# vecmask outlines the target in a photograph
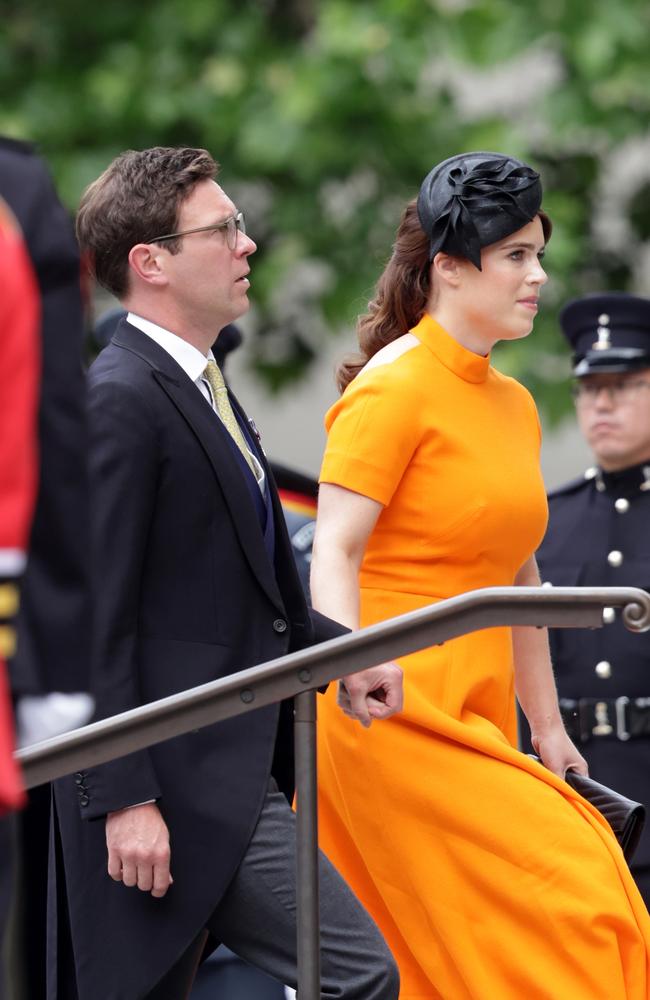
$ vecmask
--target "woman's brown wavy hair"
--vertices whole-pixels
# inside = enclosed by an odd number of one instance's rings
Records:
[[[431,290],[429,254],[429,240],[419,223],[415,198],[407,204],[401,219],[391,256],[376,285],[375,296],[368,304],[368,311],[357,319],[357,330],[360,353],[345,358],[336,370],[336,382],[341,393],[374,355],[382,348],[410,330],[420,321],[426,309]],[[540,210],[539,214],[546,242],[550,238],[552,225],[548,216]]]
[[[346,357],[337,368],[336,379],[339,391],[343,391],[374,354],[416,325],[424,313],[430,292],[429,241],[419,222],[415,198],[407,204],[401,219],[391,256],[377,283],[374,298],[368,303],[368,311],[357,319],[357,330],[360,353]]]

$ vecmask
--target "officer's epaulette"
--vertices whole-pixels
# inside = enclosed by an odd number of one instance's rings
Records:
[[[548,491],[547,496],[549,500],[556,497],[573,493],[586,486],[596,477],[597,471],[596,467],[591,467],[586,470],[584,474]]]

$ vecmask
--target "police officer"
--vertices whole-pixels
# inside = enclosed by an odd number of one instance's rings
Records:
[[[622,293],[593,294],[567,303],[560,316],[561,329],[573,349],[574,396],[579,427],[594,455],[596,464],[581,477],[549,493],[549,528],[538,555],[542,580],[558,586],[638,586],[650,591],[650,300]],[[567,728],[587,760],[593,778],[650,806],[650,634],[638,635],[628,631],[612,608],[604,611],[605,627],[597,630],[551,630],[551,644],[562,711]],[[647,826],[631,867],[646,903],[650,905],[650,827]]]

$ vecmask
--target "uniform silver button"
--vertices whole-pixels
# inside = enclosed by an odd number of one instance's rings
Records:
[[[603,620],[604,624],[610,624],[614,622],[616,617],[615,613],[615,609],[611,607],[605,607],[603,610]]]
[[[624,513],[628,511],[630,506],[629,500],[625,498],[617,498],[614,505],[617,512]]]
[[[549,588],[553,587],[553,583],[550,581],[545,581],[541,583],[541,586],[545,588]]]
[[[623,562],[623,554],[618,550],[613,550],[607,555],[607,560],[610,566],[615,567],[620,567]]]
[[[584,475],[585,480],[590,480],[596,477],[598,471],[597,467],[593,466],[585,470]]]
[[[595,672],[599,678],[606,679],[610,677],[612,672],[611,668],[611,664],[607,661],[601,661],[595,665]]]

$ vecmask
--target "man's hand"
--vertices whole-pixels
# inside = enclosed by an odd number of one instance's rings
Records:
[[[149,803],[109,813],[106,819],[106,839],[108,851],[108,873],[115,881],[121,881],[127,886],[133,886],[158,898],[162,898],[173,881],[170,872],[170,849],[168,829],[156,804]]]
[[[340,679],[338,693],[338,703],[345,714],[361,723],[367,729],[374,719],[386,719],[403,708],[403,673],[400,667],[391,661],[359,672]]]
[[[546,767],[564,780],[566,770],[574,770],[583,775],[588,776],[588,765],[569,737],[561,723],[542,734],[531,733],[531,739],[532,745]]]

